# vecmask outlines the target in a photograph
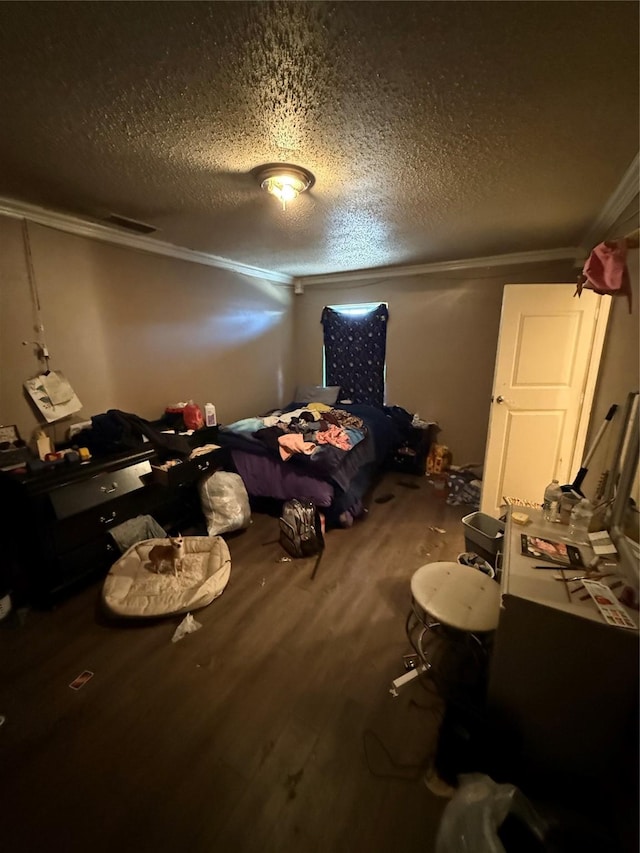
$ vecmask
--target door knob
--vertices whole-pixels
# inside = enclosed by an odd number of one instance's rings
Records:
[[[504,397],[501,395],[500,395],[496,397],[496,402],[499,403],[503,403],[504,401]]]

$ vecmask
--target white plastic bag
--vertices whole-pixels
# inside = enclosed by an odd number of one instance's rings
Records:
[[[466,774],[459,777],[459,788],[445,810],[439,826],[436,844],[436,853],[507,853],[498,835],[498,830],[510,812],[516,815],[541,842],[544,838],[546,827],[527,799],[512,784],[498,784],[488,776],[481,774]]]
[[[208,535],[213,536],[248,527],[251,520],[251,514],[248,495],[242,479],[238,474],[221,471],[217,471],[202,480],[199,485],[199,490],[201,505],[207,524]]]
[[[202,624],[196,621],[193,617],[191,613],[188,613],[177,627],[172,637],[172,643],[176,643],[189,633],[193,633],[201,628]]]

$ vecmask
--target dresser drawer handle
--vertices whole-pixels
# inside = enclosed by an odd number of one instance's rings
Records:
[[[118,487],[118,483],[114,482],[109,486],[101,486],[100,489],[103,493],[108,494],[112,493],[116,491]]]
[[[99,521],[104,524],[108,524],[114,521],[116,517],[116,512],[114,511],[113,510],[110,516],[100,516]]]

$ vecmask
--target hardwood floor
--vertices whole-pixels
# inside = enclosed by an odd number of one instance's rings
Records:
[[[35,851],[228,851],[232,853],[351,853],[399,850],[406,853],[431,851],[445,800],[435,797],[421,780],[435,746],[442,709],[438,694],[415,683],[394,699],[388,693],[391,680],[402,674],[402,655],[409,650],[403,628],[410,601],[409,577],[424,562],[454,558],[465,548],[461,518],[469,509],[445,505],[423,478],[387,473],[372,495],[367,519],[348,530],[331,530],[316,578],[310,579],[314,559],[282,562],[276,518],[256,513],[249,531],[228,538],[232,559],[231,579],[222,597],[193,615],[204,627],[175,645],[170,640],[180,617],[136,625],[106,621],[98,608],[99,584],[87,589],[50,612],[15,614],[0,624],[0,711],[7,718],[0,730],[0,846],[4,853]],[[68,689],[70,681],[85,668],[96,674],[79,692]],[[376,504],[375,497],[392,492],[394,499]]]

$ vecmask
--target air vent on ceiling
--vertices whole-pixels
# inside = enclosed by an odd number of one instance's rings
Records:
[[[124,217],[113,214],[107,217],[105,221],[134,232],[145,234],[149,234],[158,230],[156,227]]]

